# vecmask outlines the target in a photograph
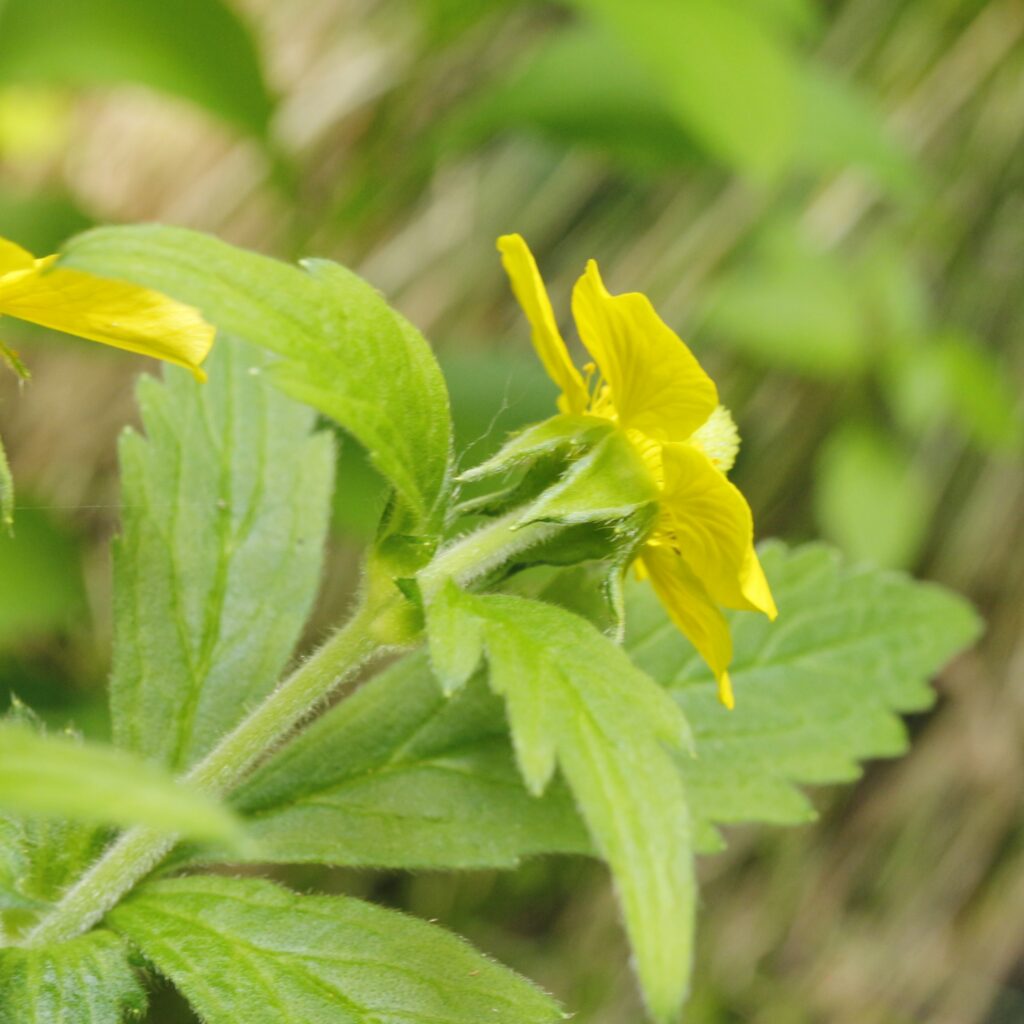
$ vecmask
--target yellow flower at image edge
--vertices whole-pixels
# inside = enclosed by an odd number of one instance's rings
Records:
[[[649,579],[675,625],[689,638],[716,676],[721,701],[730,709],[734,702],[728,667],[732,657],[732,640],[721,607],[759,611],[774,619],[778,612],[753,546],[753,517],[744,496],[727,478],[740,442],[730,414],[718,402],[717,389],[683,341],[659,317],[648,299],[640,293],[613,295],[606,291],[595,262],[591,260],[573,290],[572,309],[581,340],[594,361],[581,373],[573,363],[559,331],[545,286],[529,248],[519,234],[501,236],[497,245],[517,299],[531,324],[533,343],[543,365],[562,393],[557,402],[562,413],[593,416],[612,422],[627,435],[649,469],[659,491],[657,522],[638,555],[637,572]]]
[[[19,246],[0,237],[0,314],[183,366],[202,380],[206,378],[200,366],[212,346],[215,332],[198,311],[144,287],[54,265],[58,259],[56,255],[38,259]]]

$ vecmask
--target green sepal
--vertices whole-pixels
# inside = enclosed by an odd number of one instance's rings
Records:
[[[658,487],[624,432],[614,429],[603,433],[592,447],[572,463],[558,483],[548,489],[525,510],[520,520],[520,525],[541,521],[551,521],[569,524],[626,519],[644,506],[652,505],[658,499]]]
[[[472,498],[459,501],[454,510],[456,516],[483,516],[498,517],[516,508],[534,501],[546,490],[555,485],[565,472],[567,464],[564,452],[553,450],[538,455],[530,461],[514,467],[505,475],[507,481],[496,490],[488,490]]]
[[[658,486],[627,436],[607,421],[589,417],[557,416],[517,435],[491,463],[497,473],[518,469],[522,475],[503,490],[463,505],[462,510],[485,511],[497,515],[521,508],[516,525],[521,528],[540,521],[565,524],[557,534],[521,550],[480,582],[492,588],[522,569],[538,565],[574,565],[586,562],[602,563],[605,568],[601,588],[613,620],[612,633],[622,638],[622,575],[653,526],[657,513]]]
[[[570,457],[574,451],[582,451],[594,442],[596,438],[615,429],[609,421],[597,417],[585,416],[558,415],[514,434],[497,453],[483,463],[460,474],[458,478],[459,482],[470,482],[497,476],[549,454],[559,453]]]

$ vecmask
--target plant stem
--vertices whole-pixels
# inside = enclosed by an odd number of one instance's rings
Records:
[[[396,591],[382,602],[364,603],[344,626],[298,668],[182,778],[184,782],[205,793],[221,797],[231,792],[260,760],[266,756],[347,679],[374,656],[397,644],[382,624],[403,600]],[[24,940],[24,945],[36,946],[68,940],[90,929],[171,851],[178,837],[139,826],[124,833],[64,895],[60,902]],[[418,577],[425,600],[449,577],[466,585],[532,545],[549,537],[560,528],[557,524],[535,523],[516,529],[514,514],[488,524],[443,549]]]
[[[373,637],[372,623],[382,610],[362,608],[340,629],[183,777],[185,782],[213,796],[226,794],[244,778],[254,764],[269,752],[343,682],[376,653],[388,646]],[[68,940],[90,928],[176,845],[176,837],[144,828],[134,828],[123,834],[63,897],[59,904],[25,939],[24,945],[32,946]]]

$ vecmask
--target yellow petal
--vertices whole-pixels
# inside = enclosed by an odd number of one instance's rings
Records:
[[[661,519],[656,537],[675,548],[715,602],[732,608],[761,611],[773,617],[775,606],[754,551],[752,514],[743,495],[713,464],[703,452],[688,444],[671,444],[664,447],[662,453],[665,481],[661,502]]]
[[[579,414],[586,408],[588,396],[582,377],[570,358],[566,345],[559,332],[550,300],[533,256],[521,235],[503,235],[498,239],[497,246],[515,295],[531,326],[534,347],[549,376],[562,391],[558,409],[564,413]]]
[[[10,273],[0,279],[0,313],[88,339],[184,366],[202,380],[205,376],[199,367],[211,348],[215,331],[196,310],[149,289],[124,282],[110,280],[77,270],[49,267],[56,257],[35,261],[33,269]]]
[[[646,545],[640,557],[640,563],[672,621],[691,642],[714,673],[718,684],[720,701],[730,708],[734,705],[731,684],[727,670],[732,657],[732,643],[727,622],[701,582],[683,560],[667,547]]]
[[[766,577],[752,543],[747,551],[741,577],[741,587],[744,595],[753,607],[767,615],[770,620],[774,621],[778,615],[778,611]]]
[[[33,255],[16,244],[0,236],[0,276],[16,271],[31,269],[35,263]]]
[[[685,441],[711,416],[718,404],[717,389],[684,342],[660,319],[647,297],[636,292],[612,296],[602,282],[596,263],[591,260],[575,287],[572,300],[573,313],[584,345],[593,357],[611,391],[611,398],[623,427],[637,429],[660,441]]]

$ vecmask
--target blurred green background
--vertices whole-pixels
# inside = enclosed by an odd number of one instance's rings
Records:
[[[906,569],[966,592],[989,623],[984,641],[942,675],[936,711],[911,723],[915,749],[903,762],[872,765],[858,785],[818,796],[823,821],[803,830],[735,829],[728,852],[705,861],[698,988],[686,1019],[695,1023],[1006,1024],[1024,1021],[1024,426],[1024,2],[1020,0],[378,0],[0,0],[0,233],[42,253],[90,223],[153,220],[199,228],[276,256],[330,255],[362,272],[433,340],[448,374],[464,458],[483,457],[512,426],[549,413],[551,398],[493,250],[497,234],[518,229],[533,245],[561,315],[586,257],[598,257],[612,290],[644,290],[714,374],[745,438],[735,477],[752,502],[760,534],[798,541],[824,535],[855,557]],[[20,488],[16,537],[0,539],[0,701],[13,691],[53,719],[102,736],[110,627],[108,541],[118,525],[115,435],[134,415],[130,383],[143,361],[3,323],[34,373],[27,387],[0,376],[0,425]],[[544,984],[595,1024],[641,1019],[606,877],[594,864],[552,859],[506,874],[400,876],[302,870],[286,876],[293,885],[358,892],[444,922]],[[330,565],[310,641],[342,612],[382,491],[358,449],[344,445]],[[190,1019],[171,993],[159,993],[150,1020],[167,1024]]]

